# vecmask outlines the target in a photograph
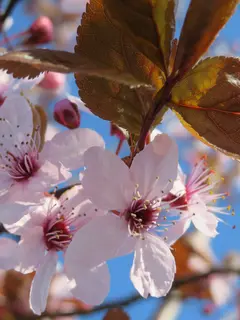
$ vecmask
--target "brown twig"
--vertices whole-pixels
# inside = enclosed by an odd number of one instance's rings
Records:
[[[65,317],[76,316],[81,315],[82,316],[91,314],[117,307],[125,307],[139,301],[144,298],[137,294],[120,300],[116,300],[99,306],[90,310],[82,310],[65,313],[60,312],[52,313],[45,313],[40,316],[33,315],[29,316],[24,315],[24,316],[18,314],[16,316],[18,320],[36,320],[45,318],[53,319],[57,317]],[[172,288],[169,294],[173,294],[171,292],[179,288],[184,285],[199,281],[208,277],[213,274],[229,274],[231,273],[236,275],[240,275],[240,269],[228,268],[223,268],[214,268],[205,273],[201,274],[197,274],[189,276],[184,277],[174,281]]]
[[[21,0],[10,0],[8,3],[8,4],[4,12],[0,17],[0,25],[2,26],[6,20],[11,14],[15,7]]]

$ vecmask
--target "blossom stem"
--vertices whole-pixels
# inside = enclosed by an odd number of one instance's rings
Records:
[[[2,41],[0,41],[0,46],[2,46],[6,44],[10,45],[9,44],[11,43],[9,42],[17,39],[23,36],[28,34],[28,31],[23,31],[25,32],[22,32],[15,34],[10,37],[7,37],[5,33],[3,31],[3,35],[4,37]]]
[[[123,139],[119,139],[119,141],[116,151],[116,155],[119,155],[121,149],[124,141]]]

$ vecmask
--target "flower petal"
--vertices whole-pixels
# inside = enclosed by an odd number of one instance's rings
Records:
[[[14,94],[19,94],[22,92],[30,90],[42,81],[44,77],[44,73],[43,73],[38,76],[32,79],[25,78],[23,79],[17,79],[13,78],[11,82],[11,84],[8,88],[4,93],[6,96],[10,96]]]
[[[154,297],[159,297],[164,296],[168,293],[171,288],[174,277],[176,271],[176,267],[174,258],[168,246],[161,238],[151,235],[147,235],[145,240],[139,239],[136,248],[133,264],[131,271],[131,279],[135,287],[144,298],[147,298],[149,294]]]
[[[2,269],[6,270],[15,268],[15,267],[17,264],[17,257],[18,243],[13,240],[9,238],[0,238],[0,269]]]
[[[167,228],[168,230],[161,233],[161,237],[166,239],[166,243],[170,246],[174,244],[188,229],[190,226],[191,222],[191,218],[183,218],[178,221],[176,221],[176,224],[171,226]]]
[[[192,214],[192,221],[195,227],[201,232],[210,237],[215,237],[218,233],[216,229],[217,229],[218,224],[218,220],[216,216],[210,212],[209,212],[207,207],[198,197],[197,200],[194,197],[193,201],[196,201],[196,204],[193,204],[189,206],[189,210]]]
[[[171,194],[178,196],[182,195],[186,193],[186,186],[185,188],[186,177],[182,170],[180,166],[178,164],[178,172],[176,180],[174,182],[172,189],[170,190]]]
[[[110,276],[107,264],[103,263],[98,266],[90,269],[85,267],[81,265],[74,265],[72,269],[75,267],[75,272],[71,274],[71,277],[75,279],[76,285],[71,291],[74,296],[89,305],[97,305],[102,303],[107,295],[109,291],[110,287]]]
[[[60,174],[59,169],[56,165],[47,160],[42,163],[42,164],[40,168],[36,173],[30,180],[29,178],[28,188],[32,190],[34,192],[42,192],[48,190],[49,188],[63,180]],[[28,192],[31,196],[30,190]]]
[[[29,206],[23,217],[16,222],[14,223],[4,224],[4,227],[11,233],[24,236],[28,233],[30,229],[37,227],[41,227],[42,226],[48,212],[50,202],[52,202],[51,205],[58,204],[58,202],[55,198],[51,197],[46,197],[42,199],[41,198],[41,203],[39,205]],[[39,229],[41,235],[42,229]]]
[[[89,199],[100,208],[104,210],[116,210],[123,211],[128,207],[132,200],[134,189],[134,183],[130,180],[129,169],[119,157],[109,151],[99,147],[92,147],[84,155],[84,164],[86,167],[82,182],[84,189],[84,191]]]
[[[96,266],[112,258],[132,252],[134,249],[136,240],[129,235],[126,221],[114,215],[108,214],[94,219],[84,226],[77,232],[67,250],[65,258],[66,264],[66,270],[70,270],[67,272],[71,274],[71,268],[77,265],[91,268]]]
[[[101,136],[96,133],[95,131],[88,129],[77,128],[77,129],[65,131],[59,133],[55,135],[51,141],[47,141],[40,155],[42,159],[46,159],[55,164],[61,164],[67,168],[71,169],[71,170],[80,168],[83,164],[83,155],[85,151],[89,148],[93,146],[99,146],[104,147],[104,142]]]
[[[142,196],[151,199],[157,196],[158,197],[168,193],[171,189],[173,185],[173,181],[177,178],[178,157],[178,153],[177,144],[169,136],[164,134],[161,134],[156,136],[154,140],[144,148],[144,150],[137,154],[133,161],[132,165],[130,170],[133,176],[134,182],[139,185],[139,191]]]
[[[0,177],[0,203],[6,203],[9,196],[8,194],[11,187],[13,183],[13,181],[7,173],[6,174],[5,176],[4,172]]]
[[[43,228],[38,226],[31,229],[29,229],[23,234],[20,243],[19,241],[19,246],[18,250],[19,262],[18,267],[17,265],[16,270],[21,272],[24,273],[28,273],[34,271],[37,267],[44,256],[45,252],[45,246],[43,236]]]
[[[58,257],[56,252],[48,252],[48,253],[44,258],[42,262],[39,266],[36,271],[36,273],[32,282],[30,293],[30,307],[33,312],[38,315],[42,315],[40,314],[45,311],[47,301],[48,293],[50,285],[51,280],[56,270],[57,263]]]
[[[11,224],[16,222],[20,220],[23,216],[26,211],[29,207],[29,206],[24,205],[16,203],[12,203],[10,204],[1,204],[0,207],[0,219],[1,223],[6,224]]]
[[[4,135],[4,138],[2,142],[4,144],[5,141],[12,145],[13,149],[16,139],[16,132],[21,132],[25,140],[26,138],[26,134],[32,133],[33,127],[33,118],[32,111],[26,99],[20,95],[15,95],[15,94],[6,98],[6,99],[0,109],[0,118],[4,118],[8,121],[1,121],[0,131],[1,135]],[[7,146],[2,146],[5,147]]]
[[[207,236],[212,237],[214,237],[219,234],[218,233],[216,229],[217,229],[218,224],[218,220],[216,217],[216,216],[209,212],[205,211],[206,212],[201,212],[192,218],[192,221],[194,225],[196,228]]]

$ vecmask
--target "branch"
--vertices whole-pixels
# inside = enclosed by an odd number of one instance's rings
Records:
[[[42,319],[46,317],[47,318],[53,319],[59,317],[66,317],[77,316],[81,315],[82,316],[91,314],[103,311],[121,306],[122,307],[126,307],[131,304],[143,299],[142,296],[138,295],[132,295],[132,296],[125,298],[121,300],[112,301],[112,302],[104,304],[92,309],[93,310],[82,310],[65,313],[61,313],[57,312],[58,313],[44,313],[40,316],[33,315],[29,316],[16,314],[15,315],[18,320],[33,320]]]
[[[54,313],[50,313],[46,312],[40,316],[33,315],[29,316],[16,314],[16,318],[19,320],[32,320],[43,319],[44,317],[48,318],[53,319],[57,317],[68,317],[81,315],[82,316],[91,314],[110,309],[120,307],[125,307],[143,299],[143,297],[137,294],[123,299],[110,302],[97,307],[90,310],[82,310],[65,313],[58,312]],[[201,274],[197,274],[189,276],[184,277],[174,281],[171,291],[168,293],[171,294],[175,290],[180,288],[181,286],[199,281],[208,277],[213,274],[227,274],[231,273],[236,275],[240,275],[240,269],[231,268],[225,267],[227,268],[218,267],[220,268],[214,268],[205,273]]]
[[[5,11],[0,17],[0,25],[3,25],[5,21],[11,14],[15,7],[21,0],[10,0]]]
[[[240,275],[240,269],[233,268],[229,267],[215,267],[217,268],[213,268],[207,272],[202,274],[197,274],[189,276],[183,277],[175,281],[173,285],[172,289],[177,289],[184,285],[196,282],[208,277],[209,276],[213,274],[227,274],[231,273],[236,275]]]

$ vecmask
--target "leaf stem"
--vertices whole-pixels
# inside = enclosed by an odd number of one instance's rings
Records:
[[[157,116],[168,102],[170,101],[171,97],[171,92],[175,84],[177,83],[178,79],[177,77],[173,78],[169,77],[164,85],[158,92],[155,97],[153,105],[153,107],[149,109],[148,113],[146,115],[142,128],[136,150],[135,149],[135,154],[139,151],[143,150],[144,146],[145,146],[145,142],[147,135],[153,124]]]

